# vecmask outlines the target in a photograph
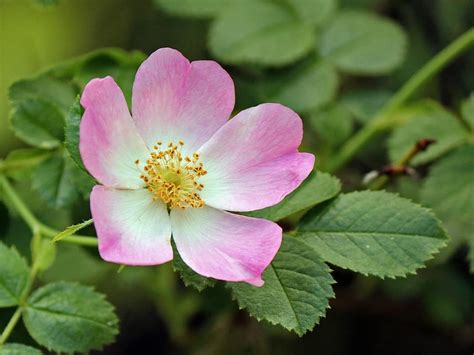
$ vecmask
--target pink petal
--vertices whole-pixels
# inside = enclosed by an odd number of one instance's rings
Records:
[[[92,79],[85,88],[81,98],[81,103],[85,110],[80,126],[80,140],[79,147],[82,159],[86,168],[98,181],[107,186],[125,188],[138,188],[144,185],[139,177],[140,172],[134,162],[138,159],[144,161],[150,153],[139,134],[129,113],[125,99],[121,90],[111,77],[106,77],[102,79]]]
[[[162,48],[153,53],[140,67],[137,73],[133,88],[132,108],[133,116],[139,130],[149,147],[153,146],[158,140],[168,144],[172,140],[176,145],[179,140],[185,141],[185,153],[194,152],[218,130],[228,120],[234,105],[234,90],[233,81],[224,69],[217,63],[213,61],[196,61],[191,63],[179,52],[170,48]]]
[[[154,265],[164,263],[172,259],[173,254],[170,242],[171,234],[171,225],[166,205],[159,201],[153,201],[152,196],[146,189],[132,190],[119,190],[96,185],[91,194],[91,210],[99,241],[99,251],[102,258],[107,261],[127,265]]]
[[[174,239],[179,253],[186,264],[199,274],[217,279],[229,281],[244,281],[257,286],[263,285],[261,274],[273,259],[280,246],[282,238],[282,230],[277,224],[263,219],[252,218],[234,214],[208,207],[203,208],[173,209],[171,213],[171,221]]]
[[[278,104],[263,104],[256,107],[245,110],[238,114],[217,132],[205,145],[200,148],[201,160],[208,173],[199,180],[204,186],[201,196],[206,204],[216,208],[233,211],[248,211],[260,209],[276,204],[297,187],[309,175],[314,165],[314,155],[306,153],[299,153],[297,149],[302,139],[302,122],[298,115],[290,109]]]

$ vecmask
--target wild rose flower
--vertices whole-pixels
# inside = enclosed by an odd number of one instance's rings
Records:
[[[228,120],[234,106],[234,88],[232,79],[220,65],[213,61],[195,61],[191,63],[178,51],[164,47],[153,53],[139,68],[133,86],[131,116],[122,91],[111,77],[91,80],[87,85],[80,101],[85,110],[80,129],[80,152],[86,168],[102,184],[94,186],[91,196],[91,210],[99,241],[99,253],[105,261],[129,265],[153,265],[167,262],[173,258],[171,235],[184,262],[196,272],[205,276],[228,281],[243,281],[258,286],[264,285],[261,274],[273,259],[281,243],[283,230],[271,221],[229,213],[257,210],[276,204],[299,185],[311,171],[314,163],[314,155],[297,151],[302,139],[302,121],[295,112],[279,104],[264,104],[245,110]]]

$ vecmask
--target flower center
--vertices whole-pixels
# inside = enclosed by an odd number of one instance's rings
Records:
[[[153,200],[161,199],[165,203],[171,208],[181,208],[183,209],[188,207],[199,208],[204,206],[204,202],[198,193],[203,189],[204,185],[198,182],[199,178],[207,174],[199,160],[199,153],[195,152],[191,157],[182,155],[181,150],[184,145],[184,141],[179,141],[178,145],[170,142],[166,147],[162,147],[162,142],[157,142],[153,149],[140,177],[145,183],[147,188],[153,195]],[[138,165],[140,163],[137,159],[134,164]]]

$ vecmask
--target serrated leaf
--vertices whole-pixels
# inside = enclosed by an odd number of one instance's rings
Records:
[[[71,353],[76,352],[86,353],[92,350],[100,350],[103,346],[112,342],[118,332],[118,320],[112,305],[105,300],[105,296],[95,291],[91,288],[74,283],[59,282],[47,285],[37,290],[31,295],[23,312],[23,320],[29,333],[36,342],[51,351]]]
[[[225,62],[238,64],[247,63],[275,66],[281,66],[295,61],[301,58],[310,51],[314,45],[315,37],[312,26],[304,22],[285,4],[268,2],[260,0],[255,0],[250,2],[237,2],[227,6],[214,22],[211,27],[209,37],[210,50],[216,57]]]
[[[461,109],[461,113],[463,117],[464,120],[470,125],[471,131],[474,131],[474,91],[469,97],[469,98],[465,100],[462,104]]]
[[[79,150],[79,134],[80,124],[82,117],[83,113],[83,109],[80,103],[80,97],[78,96],[65,117],[65,140],[64,144],[74,162],[81,168],[85,170],[81,157]]]
[[[31,100],[39,99],[47,102],[55,106],[59,109],[62,114],[66,113],[73,102],[77,93],[75,88],[70,84],[47,75],[42,75],[34,78],[21,80],[14,83],[9,90],[9,98],[13,106],[25,100]]]
[[[319,48],[321,55],[330,61],[342,71],[352,74],[377,75],[386,74],[397,68],[404,60],[407,43],[406,34],[400,26],[392,21],[374,14],[360,11],[345,11],[338,14],[323,32],[320,39]]]
[[[17,137],[29,144],[44,149],[52,149],[60,146],[62,142],[64,133],[64,119],[63,115],[55,105],[45,100],[36,98],[37,99],[25,99],[15,105],[11,113],[10,118],[11,125]]]
[[[348,108],[357,121],[364,124],[371,120],[382,108],[391,97],[393,93],[383,90],[359,90],[350,92],[341,97],[341,103]]]
[[[331,276],[329,267],[324,263],[314,251],[296,238],[284,236],[282,245],[277,255],[271,264],[263,274],[264,285],[260,288],[243,283],[228,283],[240,308],[245,308],[253,316],[259,320],[264,319],[273,324],[278,324],[289,330],[294,331],[301,336],[314,327],[324,315],[329,305],[329,301],[334,295],[331,285],[335,282]]]
[[[311,113],[311,114],[306,121],[318,134],[320,139],[324,142],[332,146],[336,146],[342,144],[351,134],[353,130],[353,122],[351,113],[346,107],[340,104],[335,104],[329,106],[322,110]]]
[[[421,200],[423,204],[432,208],[438,217],[441,218],[450,233],[454,237],[474,238],[474,145],[466,145],[454,151],[434,165],[421,190]]]
[[[290,194],[281,202],[274,206],[260,210],[245,213],[245,215],[253,217],[268,219],[273,221],[277,221],[328,200],[336,196],[342,187],[338,179],[327,173],[319,172],[313,172],[302,184],[299,188]]]
[[[235,0],[202,0],[198,1],[194,0],[182,0],[178,1],[174,0],[154,0],[154,3],[166,12],[173,15],[179,16],[201,18],[212,18],[225,8]]]
[[[468,133],[459,122],[456,117],[444,110],[438,110],[430,113],[417,115],[413,117],[405,124],[394,130],[388,141],[388,148],[390,160],[394,162],[399,161],[419,140],[427,138],[436,140],[435,144],[431,145],[427,150],[418,154],[412,159],[411,164],[418,165],[427,163],[443,155],[449,151],[466,142],[468,138]]]
[[[429,210],[397,195],[381,191],[363,191],[340,195],[335,199],[325,204],[317,206],[304,217],[298,230],[297,234],[306,244],[312,248],[326,261],[341,267],[365,274],[370,274],[382,277],[404,276],[422,267],[427,260],[431,259],[433,254],[446,244],[447,237],[439,222]]]
[[[179,273],[180,277],[184,283],[187,287],[192,286],[200,292],[209,287],[213,287],[216,283],[215,279],[205,277],[199,274],[194,271],[187,265],[184,262],[180,256],[173,242],[173,253],[174,255],[172,264],[174,271]]]
[[[21,296],[27,286],[28,281],[29,269],[26,262],[14,248],[8,248],[7,246],[0,242],[0,307],[10,307],[18,304]]]
[[[323,62],[313,60],[290,71],[285,71],[285,74],[279,77],[273,76],[271,80],[265,83],[264,88],[266,95],[268,101],[281,103],[299,112],[306,112],[318,108],[334,99],[337,91],[339,82],[337,73],[331,65]]]
[[[38,192],[40,196],[47,204],[56,209],[72,205],[78,198],[79,194],[74,183],[75,164],[68,155],[64,154],[62,155],[56,154],[38,166],[34,173],[33,179],[32,188]]]
[[[0,355],[42,355],[41,351],[35,348],[21,344],[11,343],[9,343],[4,345],[0,345]]]
[[[93,223],[93,219],[89,219],[80,223],[69,226],[64,230],[56,235],[52,240],[53,242],[57,242],[65,238],[74,234],[80,230]]]

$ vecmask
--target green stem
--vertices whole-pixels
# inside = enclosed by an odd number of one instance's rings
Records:
[[[22,308],[18,307],[5,328],[0,337],[0,346],[6,343],[7,340],[11,334],[20,318],[21,318]]]
[[[61,232],[41,223],[28,208],[15,191],[6,177],[0,174],[0,187],[4,192],[6,196],[12,205],[17,211],[21,217],[30,228],[33,234],[40,233],[48,238],[52,238]],[[77,235],[73,235],[61,241],[79,245],[95,247],[98,245],[97,238],[89,236]]]
[[[346,143],[341,149],[339,153],[329,164],[328,169],[331,173],[339,169],[356,154],[375,136],[381,132],[395,126],[398,122],[390,116],[409,99],[428,81],[462,53],[474,45],[474,28],[471,28],[434,57],[409,79],[369,123],[350,139]]]

